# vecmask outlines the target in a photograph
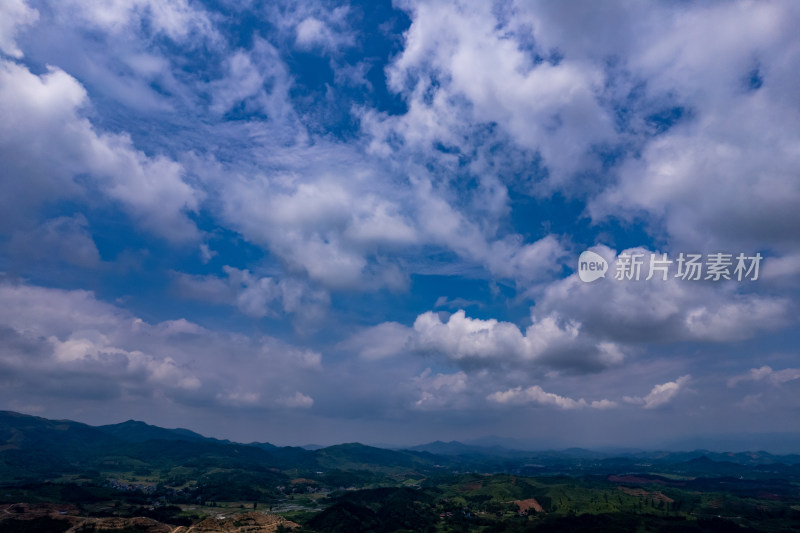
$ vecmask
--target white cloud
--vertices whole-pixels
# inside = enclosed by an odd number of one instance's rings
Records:
[[[313,288],[307,283],[291,278],[280,278],[269,276],[258,276],[245,269],[239,269],[225,265],[223,269],[226,277],[210,276],[195,276],[182,273],[174,273],[178,293],[184,297],[221,304],[234,305],[245,315],[256,318],[276,315],[277,307],[286,313],[292,313],[316,320],[324,314],[329,303],[329,296],[327,292]]]
[[[437,313],[428,312],[418,316],[413,327],[412,346],[416,352],[441,354],[450,361],[471,366],[521,365],[529,368],[533,365],[551,366],[579,371],[590,371],[620,363],[624,357],[622,348],[612,343],[599,341],[591,336],[582,335],[580,323],[562,319],[556,314],[547,315],[531,324],[524,332],[514,324],[493,319],[487,320],[468,318],[463,310],[458,310],[445,323]]]
[[[589,406],[594,409],[611,409],[617,407],[618,403],[614,401],[606,399],[596,400],[590,402]]]
[[[24,0],[6,0],[0,6],[0,51],[5,54],[18,59],[23,57],[23,53],[18,47],[15,40],[16,34],[25,26],[34,24],[38,19],[39,15],[38,11],[28,6]]]
[[[533,403],[545,406],[552,406],[567,410],[587,408],[600,409],[607,409],[617,407],[617,403],[606,399],[596,401],[588,402],[582,398],[578,400],[552,393],[546,392],[538,385],[534,385],[524,389],[520,386],[503,391],[494,392],[487,397],[488,400],[500,404],[522,404]]]
[[[326,103],[342,104],[341,80],[377,91],[365,79],[376,63],[343,64],[346,48],[363,41],[349,26],[360,15],[345,7],[328,9],[316,2],[263,7],[274,22],[259,29],[248,49],[219,42],[215,16],[191,0],[59,1],[38,14],[19,0],[7,0],[0,8],[0,51],[50,69],[0,60],[0,153],[6,178],[0,184],[0,225],[16,253],[39,260],[25,242],[42,244],[68,264],[93,268],[102,262],[91,234],[93,209],[125,211],[136,226],[177,242],[189,240],[206,263],[214,256],[190,215],[202,212],[203,226],[231,230],[265,251],[271,270],[227,268],[213,276],[174,275],[180,295],[234,307],[249,318],[274,317],[313,321],[328,311],[331,291],[414,290],[412,274],[433,272],[512,283],[522,294],[511,306],[532,299],[531,323],[433,312],[419,314],[411,327],[391,321],[357,332],[336,349],[359,355],[347,363],[373,369],[402,368],[415,389],[402,400],[420,409],[461,408],[489,395],[497,401],[538,403],[565,409],[612,408],[616,401],[573,399],[589,393],[564,386],[573,374],[618,369],[593,376],[600,383],[631,370],[622,365],[641,352],[658,359],[660,342],[734,342],[791,324],[793,295],[772,295],[760,285],[670,282],[581,284],[574,276],[556,281],[571,247],[568,237],[523,224],[517,195],[536,194],[547,208],[553,191],[589,201],[588,215],[597,223],[645,219],[643,227],[668,249],[732,247],[770,251],[763,278],[785,283],[797,273],[798,131],[796,5],[789,2],[646,5],[632,1],[582,2],[579,10],[558,3],[402,2],[413,21],[387,68],[389,88],[408,111],[381,112],[362,102],[353,112],[362,129],[341,140],[307,108],[303,88],[281,56],[290,47],[329,57],[336,83],[327,88]],[[85,292],[48,290],[23,284],[2,290],[1,324],[14,343],[0,359],[6,368],[29,369],[41,357],[43,381],[61,372],[77,391],[78,368],[129,394],[164,394],[179,401],[258,407],[310,405],[322,372],[322,354],[265,337],[210,331],[188,321],[146,322]],[[686,385],[683,377],[627,400],[650,409],[673,401]],[[763,368],[735,382],[791,383],[796,371]],[[86,214],[40,220],[33,214],[66,199]],[[543,373],[564,396],[520,384]],[[531,223],[552,221],[560,232],[569,224],[531,206]],[[419,372],[423,352],[455,370]],[[652,118],[666,109],[683,115],[671,129]],[[471,302],[445,299],[435,303],[457,309]],[[373,397],[393,388],[376,382]],[[56,393],[52,383],[42,383],[43,394]],[[115,128],[130,123],[130,136]],[[207,69],[190,63],[202,56]],[[494,291],[496,305],[508,294]]]
[[[516,325],[491,319],[485,320],[468,318],[464,311],[456,311],[446,322],[442,321],[438,314],[427,312],[417,317],[413,327],[416,336],[414,345],[417,350],[425,352],[436,352],[443,353],[454,360],[508,357],[515,359],[523,359],[530,352],[528,341]]]
[[[562,243],[552,235],[528,244],[516,235],[500,238],[486,231],[452,206],[427,179],[413,179],[410,190],[400,186],[382,166],[345,146],[320,143],[311,148],[298,148],[290,168],[267,175],[260,173],[244,174],[219,166],[205,178],[218,194],[224,221],[251,241],[267,248],[285,261],[290,269],[306,273],[313,280],[335,290],[371,290],[382,287],[398,290],[404,289],[408,282],[403,261],[394,260],[398,255],[415,254],[427,245],[456,252],[465,263],[481,265],[493,274],[527,284],[553,276],[565,252]],[[205,169],[216,167],[212,161]]]
[[[214,257],[218,255],[218,252],[210,249],[209,245],[205,243],[201,243],[199,248],[200,252],[201,261],[205,264],[211,261]]]
[[[261,395],[256,392],[228,392],[226,393],[218,393],[217,398],[223,405],[227,405],[235,407],[246,407],[258,405],[261,399]]]
[[[409,111],[396,117],[362,109],[362,128],[371,137],[373,153],[422,159],[440,167],[444,176],[459,175],[454,155],[431,149],[442,144],[483,171],[474,177],[483,185],[495,179],[481,124],[494,124],[516,145],[539,155],[546,170],[530,179],[545,187],[532,188],[539,193],[552,187],[567,194],[591,198],[588,212],[595,221],[643,216],[655,231],[666,230],[672,244],[707,249],[726,247],[797,251],[793,228],[799,225],[794,207],[800,197],[796,178],[798,116],[785,110],[797,108],[795,76],[798,56],[794,27],[788,22],[797,18],[798,7],[790,2],[760,3],[734,2],[702,6],[646,6],[623,1],[583,5],[579,12],[562,6],[516,3],[499,6],[475,2],[402,4],[413,19],[402,50],[388,68],[390,87],[407,100]],[[596,149],[617,149],[621,156],[609,171],[601,170]],[[675,110],[683,117],[671,130],[652,117]],[[457,227],[462,224],[444,209],[439,227]],[[508,276],[501,267],[514,265],[501,254],[492,273]],[[452,242],[477,240],[461,226]],[[497,186],[500,210],[507,207],[504,182]],[[759,79],[757,88],[748,86],[752,75]],[[582,178],[600,175],[600,180]]]
[[[202,194],[183,181],[181,165],[163,156],[149,157],[135,149],[129,135],[104,133],[97,130],[80,112],[88,103],[86,91],[77,80],[55,67],[49,67],[47,73],[37,76],[23,66],[7,61],[0,61],[0,112],[5,118],[0,127],[0,153],[6,166],[6,178],[2,184],[0,225],[16,224],[17,220],[30,218],[31,210],[47,202],[53,202],[60,198],[77,198],[89,194],[76,180],[77,175],[87,174],[108,201],[120,204],[135,221],[151,232],[173,240],[195,239],[199,234],[185,212],[198,210]]]
[[[195,8],[197,3],[186,0],[99,0],[91,2],[84,2],[80,0],[64,0],[54,5],[61,17],[73,24],[77,22],[112,33],[141,31],[146,26],[155,34],[163,34],[176,41],[184,41],[195,35],[204,38],[216,38],[216,32],[211,19],[205,11]]]
[[[19,376],[12,386],[40,398],[59,396],[77,398],[99,394],[109,397],[162,397],[189,405],[253,405],[264,409],[285,404],[271,399],[266,391],[309,384],[309,376],[319,375],[322,365],[322,354],[309,349],[294,347],[276,339],[264,336],[249,337],[232,333],[211,331],[183,319],[150,324],[122,309],[97,300],[91,292],[50,289],[23,284],[0,283],[0,345],[0,366],[5,374]]]
[[[549,181],[554,185],[570,180],[576,171],[597,166],[590,154],[590,147],[614,139],[613,120],[596,98],[603,85],[603,70],[597,65],[567,57],[558,62],[538,61],[531,50],[535,37],[528,26],[516,23],[514,16],[500,20],[493,5],[479,2],[439,3],[408,2],[404,5],[411,15],[413,23],[405,35],[405,47],[388,68],[389,86],[408,99],[409,112],[400,117],[389,117],[367,112],[364,117],[366,130],[374,135],[374,149],[380,151],[393,135],[399,135],[407,145],[427,149],[437,142],[471,152],[469,137],[473,126],[495,124],[518,146],[540,154],[549,171]],[[536,47],[535,52],[546,55],[551,52]]]
[[[770,257],[764,263],[762,271],[764,278],[769,280],[776,279],[795,279],[800,272],[800,252],[779,257]]]
[[[223,115],[235,107],[242,106],[249,112],[266,114],[269,121],[276,126],[284,122],[293,123],[296,119],[294,110],[289,102],[288,93],[292,85],[291,77],[286,66],[275,47],[266,40],[256,37],[250,49],[233,51],[222,62],[223,76],[208,83],[207,87],[212,99],[210,110],[214,114]]]
[[[414,404],[415,409],[428,410],[465,407],[467,399],[462,396],[468,392],[468,375],[462,371],[451,374],[438,373],[433,375],[430,368],[426,368],[419,376],[415,377],[413,381],[420,395]]]
[[[574,274],[546,286],[541,294],[531,294],[538,300],[534,310],[534,316],[548,316],[554,313],[579,323],[587,333],[600,336],[618,343],[690,340],[699,341],[724,342],[749,338],[763,331],[777,330],[790,322],[790,299],[780,296],[762,295],[757,292],[740,291],[744,282],[694,282],[673,278],[677,268],[672,264],[672,277],[666,281],[656,278],[646,281],[652,251],[641,248],[624,250],[630,254],[642,254],[643,260],[640,281],[616,280],[614,268],[617,253],[601,246],[594,249],[609,261],[610,269],[606,278],[592,283],[584,283]],[[676,254],[670,253],[668,257],[675,261]]]
[[[691,375],[684,375],[674,381],[668,382],[654,386],[649,393],[644,397],[632,396],[634,397],[627,396],[623,399],[628,403],[641,405],[646,409],[653,409],[665,405],[671,401],[683,390],[685,390],[686,386],[691,379]]]
[[[296,44],[299,49],[310,49],[316,47],[320,47],[326,50],[335,50],[353,43],[352,35],[338,33],[330,28],[328,24],[310,15],[297,24],[296,29]]]
[[[351,15],[351,7],[344,5],[330,8],[322,2],[313,2],[295,3],[274,6],[271,12],[271,18],[281,31],[287,35],[298,49],[306,51],[321,51],[329,55],[336,56],[338,52],[355,44],[356,40],[356,32],[348,20]]]
[[[146,380],[169,387],[191,390],[195,390],[201,387],[202,383],[200,379],[190,373],[187,368],[178,364],[170,357],[161,358],[137,350],[129,351],[113,346],[109,338],[96,331],[75,332],[64,342],[53,336],[48,339],[52,345],[54,362],[65,372],[80,372],[92,367],[92,372],[107,378],[119,378],[126,375],[133,377],[141,373]]]
[[[236,305],[243,314],[255,317],[263,317],[269,313],[268,305],[281,296],[276,281],[268,277],[258,278],[251,275],[248,271],[227,267],[225,269],[230,281],[236,292]]]
[[[494,178],[483,179],[473,206],[464,206],[445,189],[431,185],[427,177],[395,164],[395,158],[384,160],[364,153],[361,146],[310,137],[304,119],[295,111],[290,92],[294,82],[274,43],[257,35],[249,49],[216,49],[212,81],[186,80],[176,75],[173,60],[140,39],[149,30],[189,45],[195,35],[208,37],[213,34],[213,17],[191,2],[177,0],[157,6],[148,0],[125,3],[108,0],[90,5],[72,1],[59,4],[52,14],[81,46],[69,69],[102,98],[113,98],[130,107],[159,112],[159,121],[185,127],[183,112],[198,113],[213,125],[196,135],[215,139],[212,149],[172,156],[183,163],[140,153],[127,136],[105,134],[83,117],[90,103],[84,87],[62,70],[53,70],[76,95],[59,107],[70,112],[63,125],[44,124],[29,136],[43,139],[46,128],[50,146],[66,145],[60,154],[27,154],[24,160],[58,162],[36,171],[43,183],[28,179],[24,190],[9,191],[8,197],[21,197],[11,208],[27,212],[28,206],[59,199],[46,191],[59,190],[62,197],[73,198],[86,192],[71,176],[87,172],[112,201],[120,202],[137,222],[174,240],[200,237],[185,213],[208,208],[216,220],[282,260],[289,269],[334,290],[406,289],[415,262],[397,259],[418,254],[427,246],[454,251],[471,267],[486,268],[491,274],[527,284],[553,276],[565,247],[552,235],[530,243],[513,233],[499,233],[499,217],[508,214],[506,189]],[[304,32],[299,41],[329,49],[353,43],[348,8],[325,9],[318,5],[268,8],[281,31],[295,32],[320,21],[322,33]],[[101,32],[111,60],[83,35],[88,27]],[[258,119],[241,123],[224,120],[230,111],[255,113]],[[171,137],[164,140],[168,151],[181,144]],[[79,130],[79,135],[58,135],[69,127]],[[26,141],[22,147],[29,151],[37,144]],[[99,148],[86,154],[85,145]],[[481,211],[481,219],[475,219],[473,211]],[[15,212],[4,210],[9,219]]]
[[[298,149],[297,160],[290,161],[290,169],[267,176],[263,174],[245,175],[221,168],[209,179],[218,191],[223,220],[253,243],[267,248],[285,261],[290,270],[304,272],[312,279],[330,288],[369,289],[386,285],[397,288],[405,285],[405,279],[396,275],[397,266],[377,264],[377,256],[414,239],[414,230],[392,195],[402,197],[403,193],[390,184],[384,183],[377,171],[362,161],[347,146],[328,146]],[[284,162],[275,161],[275,165],[286,166]]]
[[[313,406],[314,401],[311,397],[306,395],[299,392],[295,392],[295,394],[291,396],[281,398],[277,401],[286,407],[295,408],[309,408]]]
[[[385,322],[356,333],[339,345],[341,349],[358,353],[364,359],[370,361],[379,360],[390,357],[411,349],[410,344],[412,337],[412,329],[395,322]]]
[[[583,335],[580,323],[563,319],[556,314],[549,315],[535,321],[523,331],[515,324],[494,319],[480,319],[468,317],[463,309],[443,318],[442,314],[430,311],[417,316],[412,328],[393,322],[385,322],[356,333],[339,345],[340,349],[355,351],[366,360],[378,360],[402,354],[420,354],[441,356],[447,361],[473,371],[480,368],[502,368],[527,371],[547,367],[580,373],[596,371],[621,364],[626,357],[626,349],[617,343],[601,340],[591,335]]]
[[[629,219],[640,216],[665,227],[673,244],[684,247],[798,250],[792,229],[800,224],[794,207],[800,199],[800,187],[795,177],[798,164],[798,115],[786,110],[797,108],[796,73],[800,60],[793,23],[800,12],[794,2],[749,3],[734,2],[713,4],[686,10],[675,10],[648,34],[637,34],[625,52],[632,74],[646,81],[648,94],[654,98],[671,99],[684,108],[689,118],[646,143],[638,156],[629,158],[620,168],[619,182],[603,191],[590,205],[589,212],[596,221],[614,217]],[[754,75],[758,81],[757,86],[750,85]]]
[[[283,365],[318,372],[322,370],[322,354],[311,349],[292,346],[273,338],[266,337],[259,340],[260,345],[259,354],[264,361],[282,361]]]
[[[726,303],[715,308],[700,306],[689,310],[686,317],[685,324],[690,336],[697,339],[719,341],[727,341],[751,336],[759,329],[772,329],[786,323],[788,307],[786,301],[782,299],[772,299],[753,297],[752,298]]]
[[[786,368],[782,370],[774,370],[769,366],[766,365],[759,368],[754,368],[744,375],[734,377],[728,380],[728,386],[731,387],[738,385],[740,383],[749,381],[758,382],[764,381],[773,385],[778,385],[800,379],[800,369],[796,368]]]

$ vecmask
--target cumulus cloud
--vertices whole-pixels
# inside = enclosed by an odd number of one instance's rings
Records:
[[[632,396],[625,396],[624,399],[627,403],[641,405],[646,409],[653,409],[667,404],[673,400],[681,391],[686,389],[686,386],[691,379],[691,375],[684,375],[674,381],[668,382],[654,386],[648,394],[644,397]]]
[[[419,315],[411,328],[395,323],[383,323],[355,334],[340,346],[358,351],[365,359],[379,359],[402,353],[431,354],[441,356],[448,362],[470,369],[485,368],[522,368],[549,367],[575,372],[591,372],[620,364],[625,358],[625,349],[617,344],[582,335],[580,323],[563,319],[555,314],[537,320],[523,331],[515,324],[494,319],[469,318],[464,310],[459,310],[443,320],[441,314],[430,311]]]
[[[378,253],[390,250],[399,243],[414,242],[414,230],[396,201],[383,196],[394,188],[390,186],[379,194],[381,183],[373,169],[357,160],[356,156],[345,146],[338,152],[333,145],[298,151],[296,160],[291,161],[298,166],[271,176],[262,174],[246,175],[218,166],[215,172],[207,178],[219,195],[222,218],[251,242],[269,249],[285,261],[289,269],[305,273],[312,279],[332,288],[369,288],[386,284],[397,287],[405,285],[405,278],[395,276],[396,267],[378,265],[376,259]],[[274,162],[282,167],[286,163]]]
[[[792,170],[796,167],[797,116],[783,111],[796,103],[792,65],[797,61],[793,21],[798,7],[785,2],[766,4],[728,3],[685,9],[670,5],[636,6],[626,2],[610,2],[600,6],[583,4],[578,15],[572,8],[511,2],[495,7],[475,2],[432,4],[411,2],[403,4],[413,19],[403,49],[388,68],[390,87],[407,99],[409,110],[398,117],[365,110],[362,119],[364,130],[373,136],[373,151],[393,155],[415,146],[417,155],[451,170],[446,161],[453,156],[429,149],[442,144],[485,171],[493,169],[480,149],[487,141],[478,124],[498,125],[510,141],[537,154],[544,171],[535,178],[564,193],[590,197],[588,213],[597,221],[644,219],[656,229],[664,229],[676,245],[706,248],[724,246],[751,249],[797,250],[792,228],[798,225],[792,207],[799,194]],[[599,168],[597,153],[608,147],[623,157],[607,172]],[[580,176],[608,174],[601,182],[588,182]],[[483,172],[475,180],[493,180],[492,172]]]
[[[196,239],[199,234],[195,226],[185,214],[198,209],[202,194],[184,181],[181,165],[164,156],[149,157],[134,147],[130,137],[124,134],[110,134],[99,131],[81,113],[88,103],[87,92],[78,81],[57,67],[51,67],[42,75],[33,74],[24,66],[3,60],[0,64],[0,112],[5,118],[0,127],[0,154],[6,166],[6,178],[0,185],[2,189],[0,224],[7,227],[31,216],[40,205],[63,198],[86,198],[88,191],[75,179],[80,175],[87,175],[108,200],[122,206],[134,220],[152,232],[172,240]]]
[[[517,359],[523,359],[529,352],[528,343],[523,333],[513,324],[492,319],[486,320],[468,318],[464,311],[457,311],[444,323],[438,314],[427,312],[416,318],[413,328],[417,335],[415,346],[419,351],[440,352],[454,359],[472,359],[495,358],[505,355]]]
[[[391,322],[365,330],[352,338],[347,345],[368,359],[378,359],[401,353],[436,354],[448,362],[468,369],[550,368],[574,372],[593,372],[622,365],[630,353],[641,350],[642,343],[685,340],[720,342],[751,337],[763,330],[774,330],[787,323],[788,299],[781,297],[764,297],[751,294],[738,294],[730,284],[724,288],[714,283],[695,283],[678,280],[638,282],[613,280],[613,275],[593,284],[582,283],[574,275],[545,287],[543,296],[531,310],[533,321],[525,330],[509,322],[471,318],[462,309],[446,318],[439,313],[427,312],[418,316],[411,328]],[[645,404],[654,406],[659,403],[655,396]],[[648,250],[628,250],[648,256]]]
[[[664,226],[672,241],[683,246],[753,248],[796,251],[798,245],[791,231],[798,223],[795,205],[800,195],[796,178],[798,129],[796,113],[785,113],[787,106],[794,108],[797,102],[795,73],[799,62],[793,25],[789,22],[798,16],[798,6],[790,2],[755,4],[736,2],[709,5],[686,11],[672,11],[652,33],[637,35],[627,50],[627,66],[644,80],[653,96],[671,94],[689,117],[646,143],[639,156],[628,158],[620,168],[619,181],[590,203],[589,210],[595,220],[617,217],[632,219],[642,215]]]
[[[493,319],[486,320],[470,318],[461,310],[451,315],[445,323],[438,314],[427,312],[417,317],[413,326],[414,335],[413,342],[414,349],[419,352],[440,354],[450,361],[469,366],[541,365],[581,372],[592,371],[620,363],[624,357],[624,349],[609,342],[602,342],[590,336],[582,335],[580,323],[563,319],[555,313],[534,321],[524,332],[514,324]]]
[[[496,125],[517,145],[540,155],[549,172],[549,181],[557,184],[569,179],[578,170],[593,166],[589,147],[608,141],[614,135],[613,120],[598,101],[597,94],[603,83],[603,74],[599,66],[568,57],[556,59],[546,50],[535,48],[535,38],[529,26],[517,24],[513,16],[501,17],[492,5],[479,2],[440,3],[409,2],[404,4],[412,18],[412,24],[405,36],[405,47],[388,68],[389,87],[407,98],[409,111],[398,118],[367,112],[364,117],[365,129],[373,135],[373,149],[378,150],[394,135],[400,136],[407,145],[426,149],[438,142],[469,154],[473,148],[470,141],[479,125]]]
[[[291,396],[281,398],[277,401],[281,404],[287,407],[294,408],[308,408],[312,407],[314,402],[312,398],[306,395],[299,392],[295,392],[295,394]]]
[[[31,25],[36,22],[39,16],[38,11],[28,6],[24,0],[9,0],[0,5],[0,51],[9,56],[16,58],[22,58],[23,54],[17,45],[15,39],[16,34],[25,26]]]
[[[140,44],[134,37],[146,28],[184,44],[193,36],[213,35],[213,17],[191,2],[175,1],[159,6],[143,0],[123,5],[109,1],[88,5],[67,1],[46,15],[60,19],[72,15],[67,41],[79,43],[78,59],[69,65],[106,98],[122,99],[125,105],[161,112],[160,120],[183,127],[175,109],[211,114],[205,120],[215,125],[206,135],[218,140],[218,147],[182,155],[146,157],[125,134],[108,134],[84,118],[90,108],[85,86],[59,68],[39,77],[28,72],[28,84],[36,81],[64,101],[54,103],[65,119],[54,124],[53,113],[41,111],[42,127],[31,128],[28,137],[47,138],[55,153],[25,153],[25,160],[46,168],[11,168],[26,177],[4,196],[18,199],[3,212],[17,221],[38,204],[87,194],[72,178],[87,172],[113,202],[120,202],[138,224],[175,240],[199,237],[187,214],[208,206],[217,220],[282,259],[290,270],[301,272],[329,289],[344,290],[405,289],[415,261],[397,260],[399,256],[416,255],[427,245],[454,251],[467,263],[478,265],[495,275],[528,284],[554,275],[565,249],[554,235],[528,243],[515,233],[499,234],[497,220],[473,221],[472,209],[484,210],[485,200],[470,208],[455,208],[454,198],[422,174],[405,183],[397,177],[407,171],[363,152],[358,146],[318,139],[311,141],[291,98],[293,79],[273,42],[256,35],[250,48],[220,49],[210,81],[179,79],[163,51]],[[319,22],[334,33],[301,31],[300,42],[315,46],[342,46],[351,41],[347,8],[283,7],[270,11],[280,27],[294,31]],[[479,190],[483,200],[492,193],[491,217],[507,213],[505,188],[487,183]],[[87,57],[95,45],[82,34],[87,27],[100,32],[115,54]],[[228,113],[257,115],[258,120],[241,123],[225,120]],[[8,87],[20,89],[23,66]],[[138,87],[135,99],[123,96],[132,85]],[[19,141],[28,152],[39,144]],[[175,136],[163,140],[174,149]],[[79,135],[67,135],[67,128],[78,129]],[[22,152],[15,146],[8,146],[8,153]],[[102,157],[85,146],[102,149]],[[235,156],[226,152],[235,145]],[[44,191],[60,191],[58,197]],[[153,92],[153,85],[166,89]]]
[[[619,253],[640,254],[643,260],[640,281],[615,279],[616,252],[601,246],[593,248],[609,261],[610,270],[605,279],[585,284],[575,274],[546,286],[534,309],[535,316],[545,316],[555,313],[579,322],[587,333],[620,343],[688,340],[720,342],[750,338],[763,331],[775,330],[789,323],[790,299],[782,296],[762,295],[756,292],[742,290],[742,282],[707,282],[676,279],[677,266],[672,265],[671,276],[665,282],[658,277],[645,281],[648,274],[652,253],[661,254],[642,248],[632,248]],[[677,254],[669,254],[669,258],[675,260]]]
[[[334,346],[342,360],[323,365],[320,351],[264,336],[212,330],[226,309],[196,310],[206,328],[188,320],[146,321],[85,291],[46,289],[29,284],[0,284],[3,393],[26,392],[19,406],[41,406],[44,397],[82,393],[107,398],[159,397],[177,404],[235,409],[309,407],[345,416],[411,407],[416,418],[493,403],[548,405],[562,417],[618,406],[606,391],[616,390],[649,417],[687,388],[689,369],[663,368],[662,347],[683,341],[699,352],[708,344],[752,339],[793,324],[795,294],[771,290],[794,283],[798,267],[798,130],[796,5],[788,2],[667,3],[579,2],[579,9],[554,2],[397,2],[378,29],[353,26],[375,12],[314,2],[262,6],[152,0],[40,3],[6,0],[0,9],[0,154],[6,179],[0,180],[0,251],[13,255],[2,267],[46,263],[39,250],[46,247],[62,267],[96,269],[111,246],[93,231],[110,211],[126,214],[121,233],[168,238],[180,263],[153,257],[143,287],[169,268],[187,271],[185,249],[207,265],[201,276],[172,271],[177,294],[201,302],[227,306],[284,332],[281,321],[341,321],[342,328],[305,341],[313,347],[351,335]],[[579,241],[641,242],[636,250],[766,252],[762,284],[598,281],[589,285],[565,274]],[[452,314],[415,308],[455,289],[447,285],[420,295],[419,275],[435,274],[494,288],[491,301],[439,299],[433,307],[460,310]],[[398,297],[400,309],[380,308],[387,321],[364,329],[347,322],[369,323],[369,312],[347,306],[387,289]],[[762,367],[729,382],[792,383],[796,372]],[[252,35],[223,35],[245,10],[262,23]],[[98,293],[124,297],[126,280],[91,279]],[[155,297],[138,313],[155,318],[174,308]],[[650,394],[634,388],[645,365],[652,373]],[[701,380],[708,356],[685,365]],[[588,393],[573,376],[593,373]],[[335,376],[325,399],[319,393],[328,372]],[[52,275],[40,283],[63,287],[64,279]],[[769,391],[750,400],[768,404]]]
[[[217,196],[222,218],[250,241],[268,249],[282,259],[290,270],[302,272],[314,281],[334,290],[372,290],[385,287],[394,290],[404,290],[408,284],[408,270],[414,268],[413,258],[428,247],[455,252],[462,262],[482,268],[495,275],[527,284],[552,277],[559,268],[558,262],[565,254],[564,246],[557,237],[550,235],[528,243],[518,235],[499,236],[470,220],[468,215],[458,210],[425,178],[414,179],[410,189],[394,180],[383,165],[346,146],[320,142],[311,147],[298,147],[291,160],[293,166],[270,174],[241,172],[219,163],[206,161],[199,170]],[[287,162],[278,160],[270,163],[282,167]]]
[[[72,334],[64,342],[53,336],[48,339],[52,345],[54,362],[68,372],[91,369],[100,374],[105,374],[104,370],[111,370],[104,377],[112,377],[117,373],[115,367],[134,377],[140,373],[147,380],[173,387],[191,390],[200,388],[202,383],[198,378],[187,373],[186,369],[181,367],[170,357],[160,358],[137,350],[129,351],[113,346],[108,337],[96,331],[86,331]]]
[[[162,397],[179,403],[196,404],[253,405],[264,409],[288,403],[275,399],[272,391],[294,386],[321,370],[321,354],[305,348],[297,348],[270,337],[248,337],[237,334],[211,331],[183,319],[150,324],[122,309],[100,301],[88,291],[69,291],[3,282],[0,286],[0,298],[4,303],[0,312],[0,341],[3,347],[0,363],[6,374],[16,378],[7,386],[44,399],[55,395],[76,398],[97,394],[110,398],[140,397],[147,398]]]
[[[499,404],[520,404],[533,403],[544,406],[552,406],[567,410],[574,409],[588,408],[599,409],[609,409],[617,406],[616,402],[605,399],[588,402],[582,398],[578,400],[552,393],[546,392],[538,385],[534,385],[527,388],[517,387],[503,391],[494,392],[487,397],[488,400]]]
[[[414,408],[422,410],[429,410],[449,408],[450,409],[464,407],[467,403],[464,393],[468,392],[468,375],[462,371],[451,374],[436,373],[434,376],[430,368],[426,368],[421,374],[412,379],[420,396],[414,403]]]

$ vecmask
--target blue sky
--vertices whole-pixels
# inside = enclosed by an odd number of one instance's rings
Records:
[[[396,444],[496,436],[540,446],[663,446],[693,438],[760,434],[766,449],[782,433],[800,432],[797,308],[800,267],[800,42],[796,30],[800,9],[796,2],[451,2],[275,3],[173,0],[101,0],[96,2],[8,0],[0,12],[0,408],[105,424],[133,418],[235,440],[298,444],[355,441]],[[616,280],[614,259],[623,253],[652,254],[762,254],[757,280]],[[608,259],[611,269],[605,278],[586,284],[576,274],[578,255],[589,248]]]

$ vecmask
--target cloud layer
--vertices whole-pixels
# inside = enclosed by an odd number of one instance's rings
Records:
[[[800,151],[798,3],[788,1],[642,4],[625,0],[563,4],[504,1],[296,3],[203,3],[195,0],[69,1],[9,0],[0,5],[0,366],[0,399],[51,415],[99,417],[101,402],[143,419],[158,404],[165,419],[186,417],[213,431],[227,417],[270,412],[282,429],[306,443],[347,430],[354,440],[393,431],[397,439],[519,434],[519,412],[557,429],[567,441],[582,438],[581,424],[604,423],[611,440],[629,418],[688,434],[707,428],[776,431],[800,406],[790,387],[797,377],[798,219]],[[762,253],[764,260],[758,281],[617,280],[613,276],[583,284],[575,273],[577,256],[589,248],[613,263],[620,254]],[[252,424],[238,421],[222,431],[259,438]],[[727,406],[773,415],[734,420]]]

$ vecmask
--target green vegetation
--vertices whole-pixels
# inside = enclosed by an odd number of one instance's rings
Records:
[[[136,423],[96,428],[67,421],[52,421],[10,413],[0,414],[0,531],[63,531],[68,517],[140,519],[123,525],[121,530],[146,530],[151,523],[188,527],[208,517],[237,517],[253,511],[276,513],[302,527],[294,531],[370,533],[410,532],[633,531],[800,531],[800,456],[773,457],[768,454],[658,453],[609,457],[581,450],[535,454],[505,450],[489,451],[451,443],[434,447],[449,453],[437,455],[427,451],[390,451],[351,443],[312,451],[261,444],[245,445],[209,439],[184,430],[168,430]],[[89,521],[81,528],[94,528]]]

